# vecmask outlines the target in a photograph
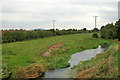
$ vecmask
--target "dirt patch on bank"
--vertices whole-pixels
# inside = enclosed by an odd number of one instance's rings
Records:
[[[120,45],[117,44],[115,48],[115,51],[119,51],[118,50],[120,46]]]
[[[60,49],[58,48],[64,45],[65,44],[59,43],[57,44],[56,44],[52,46],[48,47],[50,48],[41,55],[48,57],[49,57],[51,52],[52,52],[53,49]]]

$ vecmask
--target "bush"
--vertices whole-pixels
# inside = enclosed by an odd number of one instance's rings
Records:
[[[34,64],[20,68],[19,69],[16,74],[17,78],[27,79],[31,78],[35,78],[42,77],[44,75],[45,71],[42,65],[38,64]]]
[[[103,48],[106,48],[106,50],[109,46],[110,45],[106,42],[100,46]]]
[[[117,20],[115,24],[111,23],[110,25],[110,23],[104,26],[102,26],[100,30],[101,38],[112,39],[118,39],[116,38],[120,39],[120,32],[119,34],[120,30],[120,19],[118,22]]]
[[[94,33],[93,36],[94,38],[98,38],[98,34],[96,33]]]

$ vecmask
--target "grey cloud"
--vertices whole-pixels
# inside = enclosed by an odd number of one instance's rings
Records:
[[[28,28],[28,29],[31,28],[35,27],[35,26],[47,28],[51,28],[52,24],[52,20],[54,19],[58,20],[56,21],[56,25],[64,28],[65,25],[67,29],[68,28],[71,26],[71,27],[80,28],[80,27],[82,28],[86,26],[87,27],[90,29],[91,26],[91,29],[94,25],[94,20],[93,15],[97,15],[101,18],[97,18],[101,20],[98,24],[99,24],[99,29],[101,25],[110,21],[115,21],[117,16],[117,2],[82,2],[75,0],[76,1],[70,0],[69,2],[69,0],[65,2],[62,0],[64,2],[48,2],[50,1],[46,2],[21,2],[14,2],[14,0],[13,0],[13,4],[12,2],[8,3],[4,3],[3,6],[3,15],[4,19],[3,24],[4,27],[9,28],[13,26],[16,27]],[[86,25],[86,21],[88,21],[87,23]]]

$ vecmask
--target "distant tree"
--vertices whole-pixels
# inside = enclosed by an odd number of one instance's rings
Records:
[[[56,31],[59,31],[59,29],[56,29]]]
[[[73,29],[72,31],[77,31],[77,29]]]
[[[18,31],[18,29],[15,29],[15,31]]]
[[[101,29],[105,27],[106,26],[102,26]]]
[[[98,32],[100,30],[98,28],[94,28],[93,30],[94,32]]]
[[[23,29],[20,29],[20,31],[23,31]]]
[[[72,29],[68,29],[67,31],[72,31]]]
[[[55,32],[55,30],[54,29],[50,29],[50,31]]]
[[[9,31],[13,31],[13,29],[9,29]]]
[[[82,29],[85,31],[88,29],[84,28]]]

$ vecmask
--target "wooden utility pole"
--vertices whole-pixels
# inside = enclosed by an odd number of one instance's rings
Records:
[[[99,16],[94,16],[95,18],[95,29],[97,26],[97,17]]]
[[[53,20],[53,28],[55,31],[55,21],[57,20]]]

